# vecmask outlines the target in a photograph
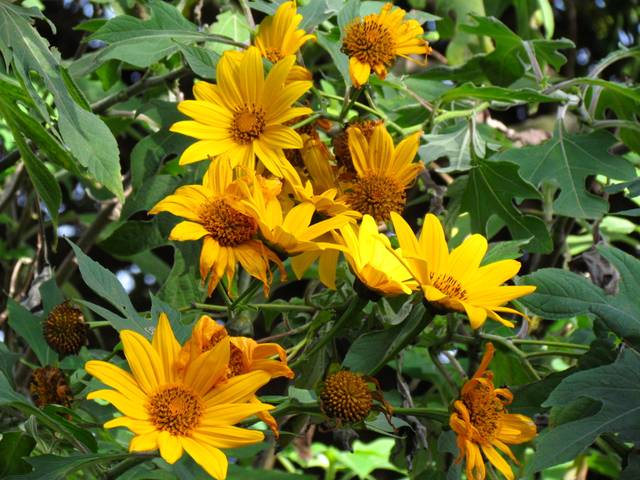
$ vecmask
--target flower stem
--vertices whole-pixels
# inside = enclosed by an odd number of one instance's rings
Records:
[[[290,365],[292,369],[300,365],[305,360],[311,357],[320,350],[336,336],[349,321],[357,317],[361,314],[364,307],[368,304],[368,300],[363,299],[359,296],[354,296],[351,301],[348,307],[334,324],[332,328],[318,340],[316,344],[308,350],[298,359]]]
[[[147,455],[133,455],[127,458],[103,474],[102,480],[110,480],[119,478],[123,473],[153,457],[153,455]]]
[[[449,412],[445,409],[437,408],[428,408],[412,407],[408,408],[392,406],[392,411],[393,415],[406,415],[421,416],[429,418],[436,420],[447,420],[449,416]]]

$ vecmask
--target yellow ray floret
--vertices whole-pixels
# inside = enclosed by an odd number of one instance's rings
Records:
[[[226,379],[232,379],[238,376],[257,371],[265,372],[272,378],[285,377],[290,379],[294,377],[294,372],[287,366],[287,356],[285,350],[279,345],[275,343],[258,343],[249,337],[230,337],[226,329],[210,317],[205,315],[198,320],[193,329],[192,337],[186,342],[178,354],[177,367],[180,371],[201,354],[214,348],[225,339],[230,339],[230,356],[226,375]],[[266,423],[277,437],[279,434],[278,426],[274,417],[265,410],[256,415]],[[254,403],[260,403],[255,395],[248,400]]]
[[[348,131],[348,143],[352,161],[356,173],[356,177],[347,194],[347,203],[355,210],[363,214],[371,214],[377,221],[388,220],[391,212],[401,213],[406,202],[406,195],[405,191],[414,181],[419,172],[424,168],[422,162],[412,163],[418,149],[421,132],[417,132],[407,137],[395,147],[391,137],[383,124],[379,124],[374,128],[369,141],[358,127],[350,127]]]
[[[427,62],[413,59],[408,55],[427,55],[432,51],[428,44],[422,37],[424,31],[418,22],[412,19],[408,20],[404,19],[406,12],[400,8],[394,8],[390,2],[382,7],[380,13],[368,15],[363,18],[357,18],[346,27],[343,35],[342,50],[349,58],[349,67],[351,80],[355,87],[359,88],[366,83],[373,70],[382,80],[386,77],[387,69],[391,67],[398,56],[423,64]]]
[[[288,1],[281,4],[273,16],[267,16],[259,25],[255,40],[255,45],[259,48],[262,55],[274,63],[289,55],[295,55],[301,47],[309,40],[315,40],[315,36],[311,34],[307,34],[304,30],[298,28],[303,18],[297,11],[296,6],[294,1]]]
[[[268,170],[278,177],[282,177],[292,168],[284,156],[283,149],[296,149],[302,147],[302,140],[297,132],[285,124],[288,120],[313,113],[308,107],[292,107],[292,104],[312,86],[310,81],[286,81],[295,60],[293,55],[288,56],[276,63],[265,79],[261,55],[257,47],[250,47],[244,52],[227,51],[217,65],[217,85],[199,81],[194,87],[195,100],[187,100],[180,103],[177,109],[194,120],[181,121],[174,124],[170,130],[199,140],[185,150],[180,159],[180,164],[187,164],[205,159],[212,159],[224,154],[230,158],[233,166],[241,165],[248,169],[254,169],[256,156]]]
[[[522,314],[514,309],[503,306],[510,301],[533,292],[536,286],[506,286],[502,284],[516,275],[521,267],[517,260],[503,260],[480,266],[487,249],[487,241],[482,235],[476,234],[469,236],[460,246],[449,252],[442,226],[438,218],[431,214],[425,216],[422,230],[419,240],[405,220],[399,215],[392,212],[391,216],[405,262],[422,289],[426,299],[443,307],[467,313],[472,328],[476,329],[482,326],[488,316],[510,327],[514,326],[512,322],[501,317],[500,313]]]
[[[364,215],[361,225],[357,227],[349,223],[340,229],[340,234],[337,238],[340,249],[344,254],[353,272],[364,285],[371,290],[382,295],[410,294],[417,286],[409,271],[398,258],[398,252],[392,252],[389,239],[378,231],[378,227],[374,219],[369,215]]]
[[[220,449],[240,447],[260,442],[265,438],[262,432],[233,426],[244,418],[270,410],[272,406],[258,402],[249,402],[255,395],[256,390],[269,381],[271,375],[260,370],[238,376],[223,383],[230,357],[230,343],[228,339],[221,342],[215,348],[197,356],[180,372],[175,368],[180,348],[166,316],[162,313],[151,343],[136,332],[123,329],[121,336],[124,352],[131,371],[126,371],[110,363],[92,360],[86,363],[86,371],[111,388],[91,392],[87,398],[104,400],[112,404],[123,415],[105,423],[105,428],[126,427],[135,434],[129,446],[131,453],[158,450],[163,459],[173,464],[186,452],[213,477],[219,480],[226,479],[228,459]]]
[[[270,260],[281,266],[281,262],[275,254],[256,238],[258,230],[258,221],[249,211],[243,208],[238,183],[233,181],[233,173],[229,160],[224,157],[215,162],[212,162],[200,185],[189,185],[178,188],[175,193],[163,199],[150,210],[150,215],[165,211],[186,219],[174,227],[170,234],[169,239],[182,241],[203,239],[200,261],[200,271],[203,282],[209,276],[208,290],[210,295],[225,273],[230,286],[238,262],[252,276],[262,281],[267,294],[271,278],[269,264]]]
[[[533,439],[538,432],[532,419],[524,415],[508,413],[506,408],[512,401],[513,395],[508,388],[494,388],[493,375],[487,368],[494,354],[493,344],[488,344],[479,369],[471,379],[464,384],[459,400],[454,401],[454,411],[450,417],[450,426],[456,434],[460,456],[456,461],[466,460],[466,475],[469,480],[484,480],[486,475],[485,458],[509,480],[514,480],[513,471],[505,459],[501,456],[500,451],[516,463],[518,462],[508,445],[525,443]]]

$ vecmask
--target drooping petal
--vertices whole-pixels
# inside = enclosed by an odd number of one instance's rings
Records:
[[[180,459],[183,453],[183,448],[179,437],[172,435],[167,431],[161,431],[158,437],[158,444],[161,457],[169,464],[173,464]]]
[[[197,463],[210,475],[217,480],[224,480],[227,475],[228,462],[226,456],[218,449],[202,442],[193,439],[188,437],[181,437],[180,441],[187,452],[193,459]]]

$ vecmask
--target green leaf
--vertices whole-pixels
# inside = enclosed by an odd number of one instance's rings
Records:
[[[540,471],[551,466],[573,459],[595,440],[599,434],[608,432],[617,433],[623,441],[640,441],[640,354],[631,349],[625,349],[616,363],[572,374],[564,379],[545,402],[544,406],[562,406],[583,398],[590,399],[601,404],[596,414],[558,425],[543,432],[536,441],[537,450],[530,467],[530,471]]]
[[[16,112],[13,107],[4,101],[0,95],[0,114],[8,124],[12,132],[14,140],[19,150],[28,174],[33,184],[38,195],[43,201],[46,206],[54,226],[57,227],[58,219],[58,212],[62,199],[62,194],[59,186],[55,178],[43,162],[34,155],[22,134],[22,130],[18,127],[20,123],[18,119],[21,115]]]
[[[352,344],[343,362],[343,367],[359,372],[371,375],[376,373],[390,361],[394,359],[397,354],[418,336],[430,322],[433,317],[431,312],[427,312],[421,303],[415,306],[404,321],[390,328],[366,333],[357,338]],[[372,352],[376,352],[375,358],[372,358]]]
[[[351,86],[351,81],[349,71],[349,62],[348,58],[340,49],[341,44],[340,39],[340,30],[335,28],[328,32],[324,32],[320,31],[316,32],[317,41],[318,45],[325,49],[329,54],[338,71],[344,80],[346,86]]]
[[[217,15],[216,21],[210,28],[211,33],[221,36],[225,36],[238,42],[249,43],[251,35],[251,29],[247,23],[246,17],[240,12],[236,10],[227,10]],[[224,51],[234,47],[223,44],[214,44],[211,49],[221,55]]]
[[[312,480],[318,477],[314,475],[300,474],[289,473],[277,470],[272,470],[256,469],[249,467],[244,467],[233,464],[229,466],[228,478],[236,480],[254,480],[259,478],[261,480]]]
[[[209,49],[197,46],[184,45],[180,44],[179,48],[193,72],[200,77],[208,79],[216,79],[216,67],[220,57],[219,54]]]
[[[481,57],[480,62],[487,77],[496,85],[507,86],[525,75],[525,65],[530,63],[526,53],[524,41],[496,18],[471,15],[475,23],[471,25],[462,25],[458,28],[464,32],[475,34],[480,36],[485,35],[492,37],[495,43],[495,48],[492,52]],[[555,40],[546,40],[539,39],[529,41],[539,61],[549,64],[556,69],[560,68],[566,61],[566,57],[559,53],[558,50],[574,47],[573,43],[565,39]]]
[[[148,321],[138,315],[133,306],[128,295],[114,274],[92,259],[82,252],[80,248],[68,239],[67,240],[76,254],[81,275],[88,287],[92,289],[95,293],[109,302],[121,312],[126,320],[126,324],[116,323],[111,324],[119,331],[125,328],[133,330],[150,339],[152,335]],[[106,318],[109,322],[113,318]],[[88,306],[87,302],[81,302]]]
[[[638,282],[640,275],[640,260],[610,246],[599,246],[598,251],[620,272],[619,292],[617,296],[610,296],[586,279],[574,273],[558,269],[542,269],[522,278],[522,284],[533,285],[537,287],[535,292],[518,300],[536,314],[548,319],[563,319],[582,314],[591,313],[602,319],[610,330],[633,345],[640,346],[640,309],[637,302]]]
[[[58,356],[48,345],[43,336],[43,327],[41,319],[30,312],[25,308],[9,297],[7,305],[9,316],[9,326],[19,335],[24,339],[35,354],[39,361],[41,366],[54,364],[58,360]]]
[[[0,373],[4,373],[7,379],[11,380],[13,376],[13,369],[19,358],[21,358],[21,354],[10,351],[7,346],[5,342],[0,342]]]
[[[514,199],[539,199],[540,195],[536,189],[519,175],[517,165],[509,162],[499,161],[480,161],[470,172],[462,200],[462,209],[470,213],[472,231],[486,235],[487,225],[493,215],[497,215],[506,225],[514,240],[530,239],[528,250],[535,252],[547,252],[551,251],[553,244],[543,220],[531,215],[523,215],[514,205]]]
[[[62,456],[57,456],[48,454],[35,457],[31,457],[25,460],[33,467],[33,472],[25,474],[13,476],[10,480],[65,480],[69,478],[75,478],[71,475],[80,470],[92,466],[122,460],[130,456],[128,453],[123,453],[111,454],[102,453],[98,454],[82,454]]]
[[[69,87],[70,77],[64,72],[58,57],[52,54],[47,43],[30,24],[28,18],[35,15],[32,11],[2,1],[0,5],[0,51],[10,64],[25,86],[43,118],[49,122],[49,117],[46,105],[36,90],[31,79],[31,70],[39,74],[48,90],[52,93],[59,116],[58,127],[63,140],[78,161],[97,182],[101,183],[121,200],[124,199],[120,170],[118,146],[115,139],[106,125],[99,117],[81,107],[77,102],[78,98],[71,95]]]
[[[535,90],[528,88],[515,89],[492,86],[488,87],[476,86],[470,83],[467,83],[460,86],[448,90],[441,96],[441,100],[444,102],[460,99],[473,98],[496,102],[502,102],[512,104],[544,102],[558,102],[562,100],[559,98],[543,94]]]
[[[31,467],[23,460],[23,457],[28,457],[36,444],[35,439],[23,432],[3,432],[0,441],[0,478],[4,478],[9,475],[23,473],[30,471]]]
[[[447,129],[440,133],[434,133],[423,135],[427,143],[419,148],[420,159],[426,163],[430,163],[444,157],[448,158],[449,164],[445,167],[437,169],[442,172],[459,171],[464,171],[471,168],[471,146],[478,156],[482,157],[486,156],[487,147],[495,149],[500,145],[489,143],[481,136],[477,129],[470,129],[470,122],[462,122],[459,124]]]
[[[509,259],[516,259],[522,256],[522,247],[529,243],[530,239],[523,239],[521,240],[515,240],[499,242],[490,244],[487,253],[483,259],[481,265],[485,265],[502,260]]]
[[[158,297],[175,308],[179,308],[188,306],[195,302],[202,302],[206,297],[206,293],[201,283],[198,265],[200,252],[200,247],[199,242],[180,242],[174,245],[174,261],[172,270],[167,280],[158,293]]]
[[[107,238],[100,243],[100,246],[115,256],[128,257],[144,251],[167,243],[166,237],[162,235],[158,229],[156,220],[152,221],[126,221],[121,225]]]
[[[540,145],[507,150],[491,159],[511,161],[520,165],[520,175],[536,186],[549,181],[560,188],[560,195],[554,200],[553,207],[557,214],[575,218],[601,218],[608,210],[609,206],[606,200],[588,192],[585,186],[587,177],[591,175],[603,175],[613,179],[628,180],[635,178],[635,169],[626,159],[612,155],[608,152],[615,142],[615,138],[606,132],[600,131],[584,134],[567,134],[559,124],[552,139]]]

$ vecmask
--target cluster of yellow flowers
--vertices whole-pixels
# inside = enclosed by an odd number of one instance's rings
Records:
[[[272,279],[272,263],[284,274],[283,259],[288,258],[298,278],[317,260],[321,282],[335,290],[336,265],[342,253],[360,283],[378,295],[407,295],[419,290],[427,301],[444,309],[466,313],[474,330],[490,318],[512,327],[513,323],[500,315],[521,313],[503,305],[534,290],[532,286],[502,285],[518,273],[521,264],[513,259],[481,265],[488,246],[484,236],[472,235],[450,252],[438,217],[426,214],[419,238],[402,217],[407,191],[424,167],[415,160],[422,132],[413,133],[395,144],[382,121],[356,120],[333,136],[333,153],[322,140],[319,130],[328,127],[300,98],[313,87],[311,73],[296,62],[296,54],[302,45],[315,37],[298,28],[302,18],[292,1],[282,3],[273,17],[267,17],[258,28],[253,45],[242,51],[226,51],[217,66],[217,83],[197,82],[193,91],[195,99],[181,102],[177,108],[191,119],[175,123],[171,130],[198,139],[179,158],[182,165],[208,160],[210,164],[201,184],[183,186],[154,206],[150,213],[168,212],[184,219],[171,230],[170,239],[181,241],[203,240],[199,271],[210,295],[224,277],[230,290],[237,265],[262,282],[267,296]],[[152,344],[133,332],[122,332],[122,340],[132,375],[104,362],[89,362],[86,370],[117,390],[94,391],[89,397],[107,400],[126,415],[108,422],[107,427],[126,426],[136,434],[130,447],[133,452],[159,448],[162,458],[175,463],[184,449],[215,478],[225,478],[226,458],[217,448],[234,447],[261,440],[262,433],[231,426],[240,420],[256,413],[277,433],[276,421],[266,412],[271,407],[256,400],[255,390],[274,376],[292,376],[281,348],[276,345],[258,345],[250,339],[232,339],[207,316],[196,325],[191,340],[180,348],[165,317],[161,318]],[[462,455],[466,455],[468,478],[484,478],[484,464],[479,450],[510,479],[514,476],[493,445],[514,458],[505,444],[527,441],[536,433],[529,418],[508,414],[504,408],[512,396],[506,389],[495,389],[487,369],[489,354],[472,380],[466,384],[451,419]],[[398,56],[427,55],[431,50],[417,21],[405,19],[405,11],[387,3],[379,13],[356,19],[343,31],[342,50],[348,55],[352,85],[361,89],[373,72],[383,79]],[[385,231],[391,224],[401,248],[394,249]],[[273,63],[265,78],[263,59]],[[278,354],[283,361],[268,360],[267,356]]]
[[[225,329],[207,316],[201,317],[194,327],[191,338],[182,346],[177,342],[166,315],[161,314],[151,343],[136,332],[125,330],[120,334],[124,352],[132,373],[104,361],[88,361],[85,369],[114,390],[106,389],[91,392],[87,398],[105,400],[124,414],[107,422],[105,428],[126,427],[134,433],[128,449],[132,452],[157,450],[167,462],[173,464],[186,452],[212,476],[221,480],[226,478],[228,461],[220,449],[240,447],[260,442],[265,438],[261,431],[240,428],[233,425],[248,417],[257,415],[277,434],[277,424],[268,411],[274,407],[259,401],[254,393],[274,377],[293,378],[293,372],[287,367],[285,351],[278,345],[271,343],[259,344],[247,337],[230,337]],[[272,360],[275,355],[281,360]]]

